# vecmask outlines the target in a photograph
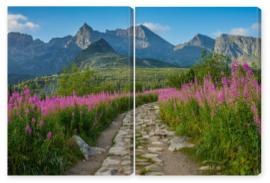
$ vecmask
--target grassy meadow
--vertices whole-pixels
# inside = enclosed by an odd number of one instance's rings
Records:
[[[188,69],[186,68],[175,68],[171,67],[167,68],[144,68],[140,67],[142,68],[136,68],[136,85],[135,83],[136,90],[137,92],[141,92],[141,91],[154,89],[163,88],[171,86],[170,79],[170,77],[175,76],[177,76],[188,71]]]

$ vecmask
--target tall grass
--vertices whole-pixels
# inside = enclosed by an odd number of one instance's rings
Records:
[[[180,135],[190,136],[196,145],[193,151],[193,155],[204,163],[212,165],[219,165],[222,169],[220,173],[225,174],[260,174],[260,168],[261,152],[260,147],[261,143],[260,138],[261,118],[260,120],[261,112],[261,98],[260,94],[261,88],[250,67],[245,63],[242,67],[235,62],[232,65],[231,75],[228,77],[223,77],[221,83],[215,82],[210,76],[206,76],[201,84],[195,80],[194,82],[184,84],[179,90],[174,88],[155,91],[159,94],[160,109],[161,111],[161,116],[164,121]]]

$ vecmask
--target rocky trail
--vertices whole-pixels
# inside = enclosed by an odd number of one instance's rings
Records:
[[[189,138],[176,136],[174,132],[170,130],[160,119],[158,103],[149,103],[136,108],[136,119],[135,128],[136,132],[135,136],[136,144],[135,152],[136,156],[136,175],[196,175],[201,174],[201,169],[196,162],[191,160],[179,150],[182,148],[192,148],[194,145],[188,142]],[[133,111],[131,110],[118,116],[112,123],[100,136],[97,143],[97,150],[95,147],[91,147],[93,152],[98,152],[79,162],[66,172],[66,174],[77,175],[129,175],[133,173]]]
[[[84,160],[80,161],[65,173],[71,175],[128,175],[132,174],[133,170],[133,110],[122,114],[117,117],[107,129],[103,131],[99,138],[97,142],[97,149],[101,149],[102,151],[95,153]]]
[[[181,137],[176,136],[174,132],[169,130],[167,126],[162,122],[159,116],[159,108],[158,103],[151,103],[138,107],[136,110],[136,174],[139,175],[195,175],[200,173],[199,167],[196,163],[192,161],[185,155],[177,150],[186,147],[186,148],[193,147],[193,144],[189,143],[187,138]]]

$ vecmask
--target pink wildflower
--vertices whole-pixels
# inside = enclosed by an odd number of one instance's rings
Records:
[[[24,96],[30,96],[30,90],[27,88],[25,88],[23,92]]]
[[[25,128],[25,130],[26,134],[31,135],[32,133],[32,129],[28,123]]]
[[[237,61],[233,61],[231,67],[232,72],[234,72],[238,70],[239,66],[239,65]]]
[[[221,90],[218,94],[217,98],[218,100],[218,102],[223,103],[225,100],[224,92],[222,91]]]
[[[30,111],[29,110],[27,107],[25,110],[25,114],[28,115]]]
[[[36,119],[33,117],[31,121],[31,122],[33,126],[36,122]]]
[[[47,139],[50,140],[51,140],[51,139],[53,136],[52,132],[50,130],[47,134]]]
[[[248,65],[250,64],[244,63],[243,65],[243,69],[247,72],[248,76],[251,76],[253,73],[252,68]]]

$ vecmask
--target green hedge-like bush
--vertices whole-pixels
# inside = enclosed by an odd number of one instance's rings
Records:
[[[158,99],[158,95],[156,94],[139,94],[141,95],[137,95],[136,98],[136,107],[147,103],[156,102]]]

